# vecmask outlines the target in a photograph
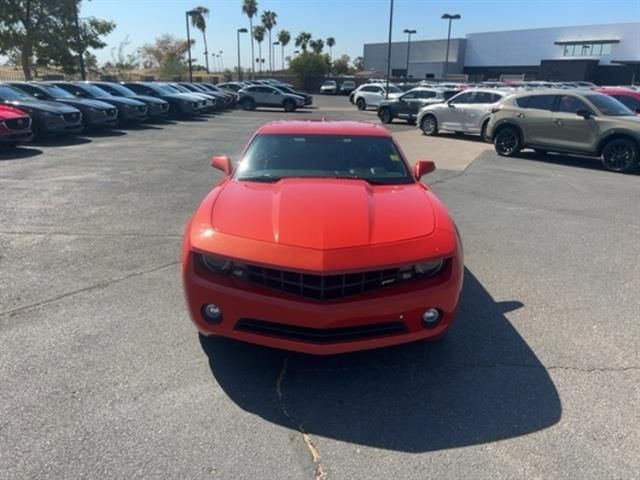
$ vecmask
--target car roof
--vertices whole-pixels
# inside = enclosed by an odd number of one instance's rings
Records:
[[[547,88],[547,89],[520,91],[514,93],[514,96],[520,97],[520,96],[543,95],[561,95],[574,94],[579,95],[594,94],[605,95],[595,90],[589,90],[573,88],[574,89]]]
[[[276,121],[268,123],[258,129],[257,134],[267,134],[284,135],[288,134],[313,135],[338,135],[361,136],[391,137],[391,133],[387,130],[379,125],[371,123],[352,121],[326,121],[297,120],[293,121]]]
[[[612,94],[620,94],[625,95],[632,96],[637,98],[640,97],[640,92],[637,91],[630,88],[620,87],[602,87],[592,91],[603,93]]]

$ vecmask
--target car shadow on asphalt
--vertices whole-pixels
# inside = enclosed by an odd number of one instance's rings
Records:
[[[31,143],[31,145],[38,146],[52,147],[61,146],[73,146],[86,144],[91,143],[91,139],[86,137],[84,133],[80,135],[64,135],[54,136],[43,138],[34,139]]]
[[[557,391],[547,371],[504,314],[522,307],[518,301],[496,302],[470,271],[466,270],[463,294],[456,322],[446,338],[436,343],[420,342],[384,349],[327,357],[317,357],[264,348],[216,337],[200,337],[201,345],[208,358],[213,376],[232,401],[244,410],[279,425],[310,434],[361,445],[406,452],[424,452],[487,443],[533,433],[552,426],[561,419],[561,402]]]
[[[36,148],[32,148],[21,146],[20,147],[6,148],[0,147],[0,161],[22,159],[37,156],[43,153],[42,151]]]
[[[532,151],[524,150],[512,158],[516,159],[529,160],[544,163],[561,165],[578,168],[605,172],[609,172],[602,164],[599,158],[593,158],[569,155],[557,154],[551,153],[547,154],[543,154]],[[639,168],[636,171],[629,174],[640,175]]]

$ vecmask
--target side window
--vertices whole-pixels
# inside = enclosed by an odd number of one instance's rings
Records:
[[[450,103],[455,104],[467,104],[472,103],[472,99],[476,92],[466,92],[461,94],[460,94],[450,101]]]
[[[613,95],[613,97],[622,103],[629,108],[634,111],[640,108],[640,99],[635,98],[631,96],[625,95]]]
[[[500,102],[504,98],[502,95],[494,93],[492,93],[491,96],[491,102],[489,103],[496,103]]]
[[[494,94],[487,92],[476,92],[476,94],[473,100],[474,105],[475,104],[487,104],[494,103],[494,99],[493,101]]]
[[[556,97],[553,95],[536,95],[528,97],[528,102],[525,108],[541,110],[546,110],[551,111],[553,107]]]
[[[417,93],[417,98],[426,99],[430,98],[434,98],[436,96],[436,92],[432,91],[420,91],[418,92]]]
[[[362,88],[363,93],[364,92],[369,92],[367,93],[375,92],[377,91],[376,87],[372,86],[366,86]]]
[[[418,92],[408,92],[402,96],[402,100],[410,100],[414,99],[418,97]]]
[[[583,109],[590,111],[592,110],[580,99],[576,97],[569,95],[561,95],[558,110],[559,112],[575,114],[578,110]]]

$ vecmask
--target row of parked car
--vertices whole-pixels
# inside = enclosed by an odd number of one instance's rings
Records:
[[[220,88],[238,93],[238,104],[245,110],[254,110],[258,107],[278,108],[282,108],[287,112],[292,112],[299,108],[310,107],[313,103],[313,96],[304,92],[297,90],[290,84],[274,79],[265,79],[261,80],[252,80],[233,82],[229,82],[218,84]]]
[[[143,82],[80,82],[50,81],[46,82],[10,82],[0,83],[0,145],[11,147],[29,141],[34,137],[46,137],[52,135],[79,133],[86,129],[114,128],[152,120],[158,120],[169,117],[184,117],[236,107],[238,95],[211,84],[179,82],[169,83]]]
[[[514,156],[524,148],[531,148],[542,154],[551,152],[583,155],[600,158],[604,167],[612,171],[627,172],[635,169],[640,162],[640,92],[632,88],[584,85],[574,88],[558,88],[554,85],[548,88],[543,85],[501,88],[493,85],[483,88],[452,89],[451,86],[421,86],[405,91],[395,85],[389,85],[388,96],[386,84],[372,82],[361,86],[354,93],[352,100],[360,111],[375,106],[379,119],[385,124],[400,119],[416,124],[425,136],[433,136],[443,132],[480,135],[483,139],[494,142],[498,155]]]

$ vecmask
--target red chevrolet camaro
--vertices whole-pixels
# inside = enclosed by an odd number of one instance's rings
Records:
[[[290,121],[268,123],[259,129],[248,144],[235,171],[228,157],[214,156],[211,164],[225,173],[224,179],[211,191],[188,222],[183,242],[182,267],[185,295],[192,320],[203,335],[218,335],[263,345],[314,354],[330,354],[375,348],[423,339],[442,338],[453,321],[462,288],[463,268],[462,244],[455,225],[443,203],[418,180],[435,168],[433,162],[418,162],[412,170],[390,133],[380,126],[358,122]]]

